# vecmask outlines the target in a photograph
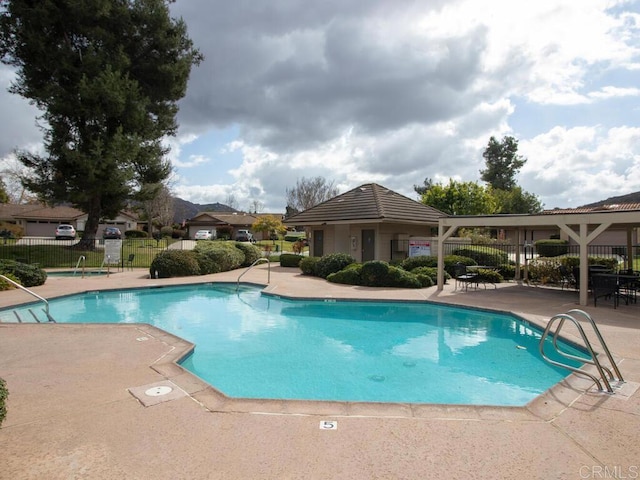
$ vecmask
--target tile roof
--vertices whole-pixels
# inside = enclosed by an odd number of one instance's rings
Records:
[[[13,216],[17,218],[30,219],[69,220],[76,219],[84,214],[82,211],[75,208],[66,206],[48,207],[39,206],[39,208],[32,209]]]
[[[250,214],[238,213],[226,213],[214,211],[212,212],[200,212],[188,221],[190,223],[199,223],[215,221],[223,224],[236,225],[251,225],[257,220],[256,216]]]
[[[380,185],[373,183],[369,183],[360,186],[288,218],[284,223],[299,225],[329,223],[378,222],[429,224],[437,225],[439,218],[446,215],[438,210],[411,199]]]
[[[542,214],[550,215],[557,214],[591,213],[593,213],[623,211],[640,211],[640,203],[622,203],[618,204],[612,204],[596,206],[587,206],[575,208],[570,208],[562,209],[558,208],[550,210],[543,211]]]

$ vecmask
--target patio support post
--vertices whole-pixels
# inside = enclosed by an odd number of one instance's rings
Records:
[[[456,231],[458,227],[450,226],[446,232],[443,224],[442,219],[440,219],[438,228],[437,267],[437,290],[443,290],[444,286],[444,244],[445,240],[451,236]]]
[[[580,226],[579,244],[580,252],[579,256],[580,260],[580,278],[579,282],[580,286],[579,295],[579,304],[582,306],[586,306],[588,302],[588,275],[589,271],[588,264],[588,253],[587,224],[583,223]]]

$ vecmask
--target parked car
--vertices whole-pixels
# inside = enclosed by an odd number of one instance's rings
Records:
[[[198,230],[195,235],[194,238],[196,240],[212,240],[213,238],[213,234],[211,230]]]
[[[102,237],[104,239],[121,239],[122,237],[121,231],[118,228],[114,227],[106,227],[103,232]]]
[[[57,226],[55,233],[55,238],[58,239],[75,239],[76,235],[76,230],[72,225],[66,224],[62,224]]]
[[[235,240],[239,242],[255,242],[252,233],[245,229],[241,229],[236,232]]]

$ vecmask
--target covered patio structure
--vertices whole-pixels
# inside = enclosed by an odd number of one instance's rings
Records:
[[[588,246],[600,235],[609,229],[625,229],[626,233],[628,258],[633,259],[633,251],[632,232],[634,228],[640,228],[640,210],[633,211],[621,211],[578,213],[565,213],[559,214],[549,213],[530,215],[453,216],[439,218],[438,237],[438,290],[442,290],[444,285],[444,242],[460,228],[490,228],[516,230],[516,243],[521,246],[524,241],[524,230],[558,228],[576,242],[579,247],[580,276],[579,283],[579,305],[587,305],[588,299]],[[520,249],[516,249],[516,264],[518,269],[520,264]]]

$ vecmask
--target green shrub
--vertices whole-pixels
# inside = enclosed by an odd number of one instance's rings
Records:
[[[329,274],[338,272],[350,264],[355,262],[355,259],[348,254],[344,253],[335,253],[322,256],[316,265],[316,275],[322,278],[326,278]]]
[[[283,267],[299,267],[302,259],[306,258],[301,255],[285,253],[280,255],[280,265]]]
[[[487,283],[501,283],[504,279],[499,272],[494,270],[489,269],[485,269],[480,268],[477,271],[479,277],[479,281]]]
[[[247,267],[253,264],[257,260],[262,257],[262,252],[260,248],[253,244],[249,243],[239,242],[235,242],[235,247],[241,251],[244,256],[244,260],[241,265],[241,267]]]
[[[360,276],[361,277],[362,285],[369,286],[381,286],[386,282],[389,272],[390,265],[387,262],[374,260],[366,262],[362,265]]]
[[[200,267],[194,251],[182,250],[165,250],[157,255],[153,260],[150,267],[150,273],[151,277],[164,278],[188,276],[201,274]]]
[[[17,288],[16,286],[11,283],[1,278],[0,279],[0,291],[10,290],[13,289]],[[13,281],[19,284],[20,284],[20,280],[11,273],[7,272],[5,273],[0,273],[3,275]]]
[[[508,279],[510,280],[515,279],[515,265],[511,264],[503,264],[498,266],[498,272],[503,278],[504,279]]]
[[[161,237],[171,237],[173,233],[173,227],[171,226],[163,226],[162,228],[161,226],[160,233]]]
[[[0,378],[0,426],[1,426],[6,416],[7,411],[6,406],[6,401],[9,393],[4,379]]]
[[[147,232],[140,230],[126,230],[124,233],[125,238],[129,239],[138,238],[148,238],[148,236]]]
[[[362,264],[354,263],[349,265],[341,271],[333,273],[326,277],[329,282],[342,284],[355,285],[361,285],[361,275]]]
[[[535,247],[537,252],[540,257],[556,257],[562,255],[566,255],[569,249],[567,240],[550,239],[548,240],[539,240],[535,242]]]
[[[538,282],[542,284],[549,284],[560,283],[561,277],[558,266],[559,265],[555,258],[552,259],[540,257],[535,259],[530,260],[528,264],[528,279],[534,282]]]
[[[433,285],[437,284],[437,267],[429,267],[423,266],[425,267],[417,267],[409,272],[413,274],[419,276],[428,276],[431,280]],[[444,274],[444,278],[445,282],[452,278],[445,270]]]
[[[410,257],[402,261],[400,266],[404,269],[410,272],[416,268],[421,267],[437,267],[437,256],[425,255],[419,255],[421,256]]]
[[[284,235],[284,241],[291,242],[295,242],[299,240],[304,239],[306,238],[306,234],[304,232],[294,233],[290,232]]]
[[[46,282],[47,277],[47,273],[42,269],[37,266],[19,262],[6,259],[8,260],[0,260],[0,273],[13,279],[16,278],[21,285],[28,288],[30,287],[42,285]],[[11,274],[11,278],[7,274]]]
[[[393,266],[389,266],[386,278],[385,277],[384,283],[378,286],[385,287],[410,288],[422,288],[423,285],[416,275],[398,267]]]
[[[508,262],[508,256],[506,253],[499,249],[487,246],[467,246],[454,249],[453,254],[473,259],[477,265],[481,265],[496,266]]]
[[[311,256],[309,257],[305,257],[300,261],[299,266],[303,274],[313,276],[317,276],[317,265],[321,257],[315,257]]]
[[[186,230],[180,229],[175,229],[175,227],[172,231],[171,237],[175,239],[184,239],[188,238],[188,234]]]
[[[420,283],[423,288],[427,288],[433,286],[437,284],[437,281],[434,281],[429,275],[418,273],[413,273],[416,277]]]
[[[245,254],[238,248],[236,248],[236,242],[198,242],[194,250],[201,274],[210,274],[233,270],[241,267],[245,261]]]

